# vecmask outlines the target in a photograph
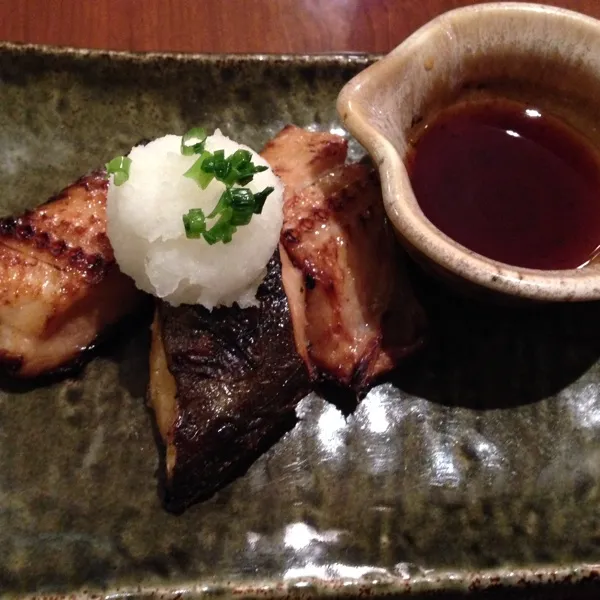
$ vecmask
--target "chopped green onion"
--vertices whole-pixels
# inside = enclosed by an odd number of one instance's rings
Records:
[[[190,156],[196,154],[202,154],[204,151],[204,145],[207,138],[206,131],[200,127],[196,127],[189,130],[182,136],[181,145],[181,154],[185,156]]]
[[[224,190],[212,212],[206,217],[201,209],[191,209],[183,218],[186,237],[190,239],[204,238],[206,242],[212,245],[218,242],[229,243],[238,227],[249,224],[253,215],[261,213],[267,198],[274,188],[268,187],[254,195],[248,188],[228,188]],[[209,229],[206,228],[206,219],[212,219],[218,217],[218,221]]]
[[[214,227],[209,230],[205,232],[203,236],[205,240],[209,245],[213,245],[222,239],[213,231]]]
[[[241,185],[246,185],[252,181],[255,174],[262,172],[269,168],[265,166],[257,166],[250,164],[245,170],[238,182]]]
[[[234,234],[237,228],[230,223],[233,214],[233,209],[230,207],[226,207],[223,211],[217,223],[209,230],[204,235],[204,239],[211,245],[219,241],[224,243],[228,243],[232,240],[233,232]]]
[[[221,240],[224,244],[229,243],[232,241],[233,234],[237,231],[236,227],[230,224],[227,229],[223,234]]]
[[[227,179],[228,176],[232,169],[230,162],[224,159],[215,160],[214,172],[217,179],[222,182]]]
[[[238,210],[234,212],[231,220],[231,224],[235,226],[240,226],[247,225],[251,221],[253,214],[254,214],[252,210]]]
[[[244,210],[248,208],[253,209],[255,205],[255,196],[249,189],[245,188],[234,188],[230,190],[231,205],[234,209],[239,210],[239,209]]]
[[[190,209],[186,215],[183,215],[183,222],[187,238],[194,239],[200,238],[206,231],[206,226],[204,212],[200,209]]]
[[[228,206],[223,209],[221,213],[218,221],[216,225],[220,225],[229,224],[233,215],[233,210],[231,206]],[[213,228],[214,230],[214,225]]]
[[[187,177],[193,180],[199,185],[202,190],[206,189],[215,176],[211,173],[207,172],[204,168],[204,162],[211,158],[211,153],[204,150],[200,156],[188,171],[184,172],[184,177]]]
[[[208,218],[213,218],[220,214],[222,214],[226,209],[231,207],[231,191],[228,187],[222,194],[212,212],[208,216]]]
[[[226,158],[223,148],[212,153],[204,149],[207,136],[205,130],[201,128],[190,129],[181,139],[181,153],[186,156],[200,155],[184,175],[197,183],[202,189],[206,189],[211,182],[215,179],[225,184],[225,188],[213,210],[207,215],[200,209],[192,209],[183,218],[186,236],[192,239],[203,237],[208,244],[214,244],[218,242],[229,243],[239,226],[247,225],[255,214],[261,214],[267,197],[275,188],[269,187],[255,194],[245,186],[253,180],[254,175],[266,171],[269,167],[262,165],[255,165],[252,161],[252,152],[240,148]],[[206,223],[206,219],[217,219],[216,223],[208,229]]]
[[[263,207],[268,196],[274,191],[274,187],[267,187],[261,192],[254,194],[254,203],[255,201],[254,212],[256,214],[261,214]]]
[[[106,168],[108,175],[113,175],[113,181],[116,186],[120,186],[128,180],[130,168],[132,162],[130,158],[123,156],[119,156],[114,158],[106,164]]]
[[[188,214],[183,216],[183,220],[187,238],[196,239],[202,236],[211,245],[218,242],[229,243],[238,226],[247,225],[251,220],[253,215],[261,213],[268,196],[274,191],[274,187],[268,187],[254,195],[248,188],[235,188],[227,187],[222,194],[212,212],[206,217],[201,209],[191,209]],[[219,217],[218,221],[210,229],[206,230],[206,218],[211,219]]]
[[[220,180],[228,186],[231,186],[238,182],[242,176],[238,169],[232,165],[226,177],[225,177]]]
[[[197,154],[201,154],[202,161],[195,163],[185,176],[192,176],[198,183],[200,179],[206,183],[203,189],[212,181],[212,177],[200,177],[200,170],[205,174],[213,176],[218,180],[229,186],[237,184],[244,186],[251,182],[255,174],[265,171],[268,167],[261,165],[254,165],[251,159],[252,157],[250,152],[246,150],[237,150],[230,157],[225,157],[225,150],[218,150],[213,153],[207,152],[204,148],[204,142],[201,143],[201,150],[190,152],[186,155]],[[193,148],[200,147],[200,144],[196,144]],[[182,144],[182,153],[185,153],[183,149],[183,141]]]
[[[250,163],[252,156],[250,151],[242,149],[237,149],[230,157],[230,159],[235,166],[238,166],[244,163]]]

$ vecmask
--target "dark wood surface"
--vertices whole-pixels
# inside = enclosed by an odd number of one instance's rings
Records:
[[[68,46],[140,51],[300,53],[353,51],[358,52],[386,52],[402,41],[410,33],[436,15],[449,9],[475,3],[471,0],[0,0],[0,36],[1,40]],[[600,0],[546,0],[546,3],[572,9],[600,18]]]

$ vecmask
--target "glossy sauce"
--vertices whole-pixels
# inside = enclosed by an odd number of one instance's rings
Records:
[[[587,263],[596,253],[600,244],[600,162],[597,149],[581,135],[559,120],[532,107],[502,98],[461,103],[439,113],[415,136],[407,161],[410,178],[418,202],[424,213],[434,225],[461,244],[483,255],[511,265],[541,269],[558,269],[577,268]]]

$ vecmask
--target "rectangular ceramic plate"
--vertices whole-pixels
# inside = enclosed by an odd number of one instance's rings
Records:
[[[157,494],[157,451],[144,398],[147,381],[148,328],[131,328],[74,377],[40,386],[3,381],[0,396],[0,588],[7,596],[35,594],[283,597],[460,591],[502,585],[511,588],[563,579],[593,587],[600,555],[600,317],[599,305],[550,307],[515,310],[456,299],[416,272],[417,289],[431,317],[431,342],[425,353],[405,366],[393,382],[377,386],[346,420],[334,407],[313,396],[301,403],[299,425],[237,481],[217,496],[177,517],[162,511]],[[339,132],[334,100],[343,84],[373,58],[356,56],[266,57],[126,55],[3,45],[0,51],[0,207],[5,214],[38,204],[65,185],[143,139],[186,130],[191,124],[216,127],[257,149],[287,123]]]

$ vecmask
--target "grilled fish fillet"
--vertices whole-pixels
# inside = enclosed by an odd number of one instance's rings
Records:
[[[18,217],[8,217],[0,220],[0,364],[14,375],[20,377],[32,377],[57,371],[80,359],[106,329],[138,306],[143,297],[130,279],[119,272],[107,237],[105,211],[107,180],[103,172],[98,171],[83,177],[43,205]]]
[[[347,141],[339,136],[321,132],[310,132],[293,125],[288,125],[266,144],[261,153],[272,169],[285,184],[284,201],[284,216],[293,197],[323,174],[344,164],[347,157]],[[282,281],[289,304],[296,347],[314,380],[316,373],[308,353],[309,343],[307,336],[305,280],[302,270],[294,265],[288,255],[285,245],[280,244],[279,249],[282,266]]]
[[[397,249],[393,232],[384,212],[379,181],[373,169],[361,164],[345,165],[347,146],[342,138],[325,133],[311,133],[289,125],[266,145],[262,155],[286,184],[283,225],[280,248],[284,270],[283,279],[292,314],[296,346],[313,380],[327,379],[362,392],[377,379],[395,367],[399,360],[417,350],[424,342],[426,326],[425,316],[414,295],[403,264],[404,257]]]
[[[296,193],[316,180],[319,176],[346,162],[348,146],[347,142],[343,137],[324,132],[310,132],[293,125],[287,125],[273,138],[267,142],[261,152],[261,156],[268,162],[272,169],[285,184],[284,203]]]
[[[295,424],[295,405],[324,373],[342,384],[362,388],[419,344],[414,338],[421,326],[406,325],[420,310],[410,291],[398,292],[409,285],[403,270],[394,270],[395,248],[382,210],[379,186],[371,171],[362,166],[343,167],[348,149],[344,139],[327,133],[311,133],[289,125],[266,145],[262,153],[285,184],[284,219],[287,228],[279,248],[268,265],[268,275],[258,291],[259,308],[220,308],[210,312],[199,306],[173,307],[158,301],[151,340],[149,399],[164,448],[163,499],[166,508],[177,513],[193,503],[207,498],[244,471],[263,452]],[[317,240],[315,212],[326,210],[320,222],[332,228],[321,246]],[[332,248],[335,242],[357,246],[343,250]],[[398,330],[384,336],[382,328],[389,324]],[[311,261],[333,284],[311,268]],[[407,319],[397,318],[408,309]],[[398,300],[398,309],[389,307]]]
[[[374,169],[361,164],[341,165],[288,199],[285,205],[281,240],[292,265],[302,273],[301,294],[304,300],[305,349],[300,350],[314,379],[324,377],[360,392],[396,366],[399,360],[412,353],[423,344],[426,327],[425,316],[414,296],[404,268],[403,257],[398,251],[393,231],[385,216],[378,177]]]
[[[277,251],[268,266],[268,274],[258,292],[261,308],[220,308],[210,312],[199,306],[173,307],[158,301],[152,331],[149,398],[164,451],[163,502],[168,511],[179,512],[194,502],[207,498],[249,467],[255,459],[296,423],[295,408],[298,402],[310,389],[310,382],[302,358],[297,354],[292,326],[293,308],[284,291],[282,267],[285,257]],[[288,138],[294,154],[280,155],[277,144],[268,144],[263,153],[277,159],[277,172],[286,185],[286,198],[346,158],[346,142],[337,136],[309,133],[294,127],[286,127],[280,135]]]

